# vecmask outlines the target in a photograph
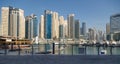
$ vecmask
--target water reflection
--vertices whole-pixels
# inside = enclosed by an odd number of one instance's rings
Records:
[[[98,47],[94,46],[85,46],[87,47],[77,44],[55,44],[55,48],[54,46],[55,49],[53,49],[53,48],[53,44],[35,44],[33,45],[32,44],[30,48],[24,49],[23,48],[20,52],[16,51],[12,52],[8,50],[10,49],[7,49],[7,55],[18,55],[18,54],[22,55],[37,54],[53,54],[53,51],[54,50],[55,51],[54,54],[60,55],[58,54],[63,55],[86,55],[84,54],[89,55],[98,55],[99,54],[101,50],[106,50],[107,53],[105,54],[109,55],[113,54],[111,55],[120,55],[120,47],[112,47],[112,50],[111,47],[107,47],[103,48],[105,47],[100,47],[99,49],[99,53],[98,51]],[[0,50],[1,55],[3,53],[4,55],[5,51],[3,48],[2,50]],[[111,48],[112,51],[110,51]],[[32,47],[33,46],[33,48]]]

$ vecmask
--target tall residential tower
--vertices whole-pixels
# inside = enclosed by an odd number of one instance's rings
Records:
[[[52,37],[52,11],[48,10],[45,10],[44,15],[44,35],[45,39],[51,39]]]
[[[18,8],[8,7],[2,7],[2,11],[1,15],[3,16],[1,16],[2,22],[1,23],[2,27],[1,25],[2,32],[2,36],[9,36],[19,38],[24,38],[25,36],[25,23],[24,14],[24,10]]]
[[[79,20],[75,20],[75,38],[78,39],[79,39],[80,35],[80,24]]]
[[[52,33],[51,34],[53,35],[51,35],[53,39],[58,39],[59,37],[59,20],[58,13],[57,12],[53,12],[52,15]]]
[[[81,33],[82,35],[86,36],[86,23],[84,21],[82,24],[82,28]]]
[[[68,17],[68,38],[72,38],[72,40],[75,36],[75,31],[74,26],[75,28],[74,24],[75,22],[74,18],[74,14],[69,14]]]
[[[120,14],[115,14],[117,15],[112,15],[110,18],[110,32],[112,33],[116,32],[120,32]]]
[[[38,25],[37,16],[33,14],[31,14],[31,15],[26,17],[25,20],[26,18],[25,23],[25,35],[26,39],[32,39],[38,36]]]
[[[41,15],[40,19],[39,28],[39,38],[44,39],[45,38],[44,35],[44,29],[45,31],[44,26],[44,15]]]

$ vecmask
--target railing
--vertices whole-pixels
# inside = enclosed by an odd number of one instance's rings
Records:
[[[43,54],[49,54],[64,55],[120,55],[120,46],[118,45],[105,45],[97,44],[93,45],[87,44],[58,44],[54,43],[50,44],[49,43],[47,44],[36,44],[28,45],[27,47],[23,47],[27,45],[18,45],[20,44],[16,45],[0,45],[0,55],[28,55]]]

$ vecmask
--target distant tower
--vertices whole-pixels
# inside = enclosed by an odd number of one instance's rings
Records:
[[[89,37],[88,37],[90,41],[97,39],[95,38],[96,34],[93,33],[95,33],[94,29],[90,28],[89,29]]]
[[[65,29],[64,22],[64,18],[65,17],[61,16],[59,18],[59,38],[64,38],[65,34],[64,36],[64,27]]]
[[[103,31],[99,30],[98,30],[99,38],[99,40],[103,40]]]
[[[74,38],[75,34],[74,26],[75,28],[74,24],[75,26],[74,21],[75,21],[74,18],[74,14],[69,14],[68,17],[68,38]]]
[[[75,38],[78,39],[79,39],[80,35],[80,24],[79,20],[75,20]]]
[[[33,22],[33,36],[34,38],[38,36],[38,23],[37,16],[35,14],[31,14],[31,15]]]
[[[120,14],[115,14],[117,15],[112,15],[110,18],[110,32],[112,33],[116,32],[120,32]]]
[[[112,15],[110,18],[110,40],[112,40],[119,41],[120,39],[120,35],[119,37],[120,33],[120,14],[114,14],[116,15]]]
[[[64,37],[67,38],[68,36],[68,24],[67,20],[64,20],[64,30],[63,28],[64,32]]]
[[[8,7],[2,7],[2,11],[1,16],[2,14],[1,18],[2,22],[1,21],[2,28],[1,26],[2,32],[2,36],[10,36],[18,38],[24,38],[25,36],[25,21],[24,14],[24,10],[18,8]]]
[[[26,25],[25,30],[25,35],[26,39],[32,39],[36,37],[37,35],[38,37],[38,25],[37,16],[33,14],[31,14],[31,15],[26,17],[25,20],[26,18],[25,23],[25,27]]]
[[[110,23],[107,23],[106,26],[106,33],[107,35],[110,34]]]
[[[52,37],[52,11],[48,10],[45,10],[44,15],[44,33],[45,39],[51,39]]]
[[[39,37],[43,39],[44,39],[44,15],[41,15],[40,19],[39,30]]]
[[[59,22],[58,13],[57,12],[53,12],[52,15],[52,36],[51,34],[52,38],[57,39],[59,38]]]
[[[85,36],[86,36],[86,23],[84,21],[82,24],[82,29],[81,34]]]
[[[27,16],[25,19],[25,37],[26,39],[30,39],[30,41],[33,37],[33,21],[31,16]]]

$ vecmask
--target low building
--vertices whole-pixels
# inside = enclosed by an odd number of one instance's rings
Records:
[[[0,48],[6,48],[4,47],[11,49],[13,47],[19,48],[18,47],[19,44],[21,49],[23,47],[25,46],[26,45],[31,45],[32,43],[32,41],[25,39],[16,39],[12,37],[4,37],[0,36]],[[24,45],[24,46],[23,46],[23,45]]]

